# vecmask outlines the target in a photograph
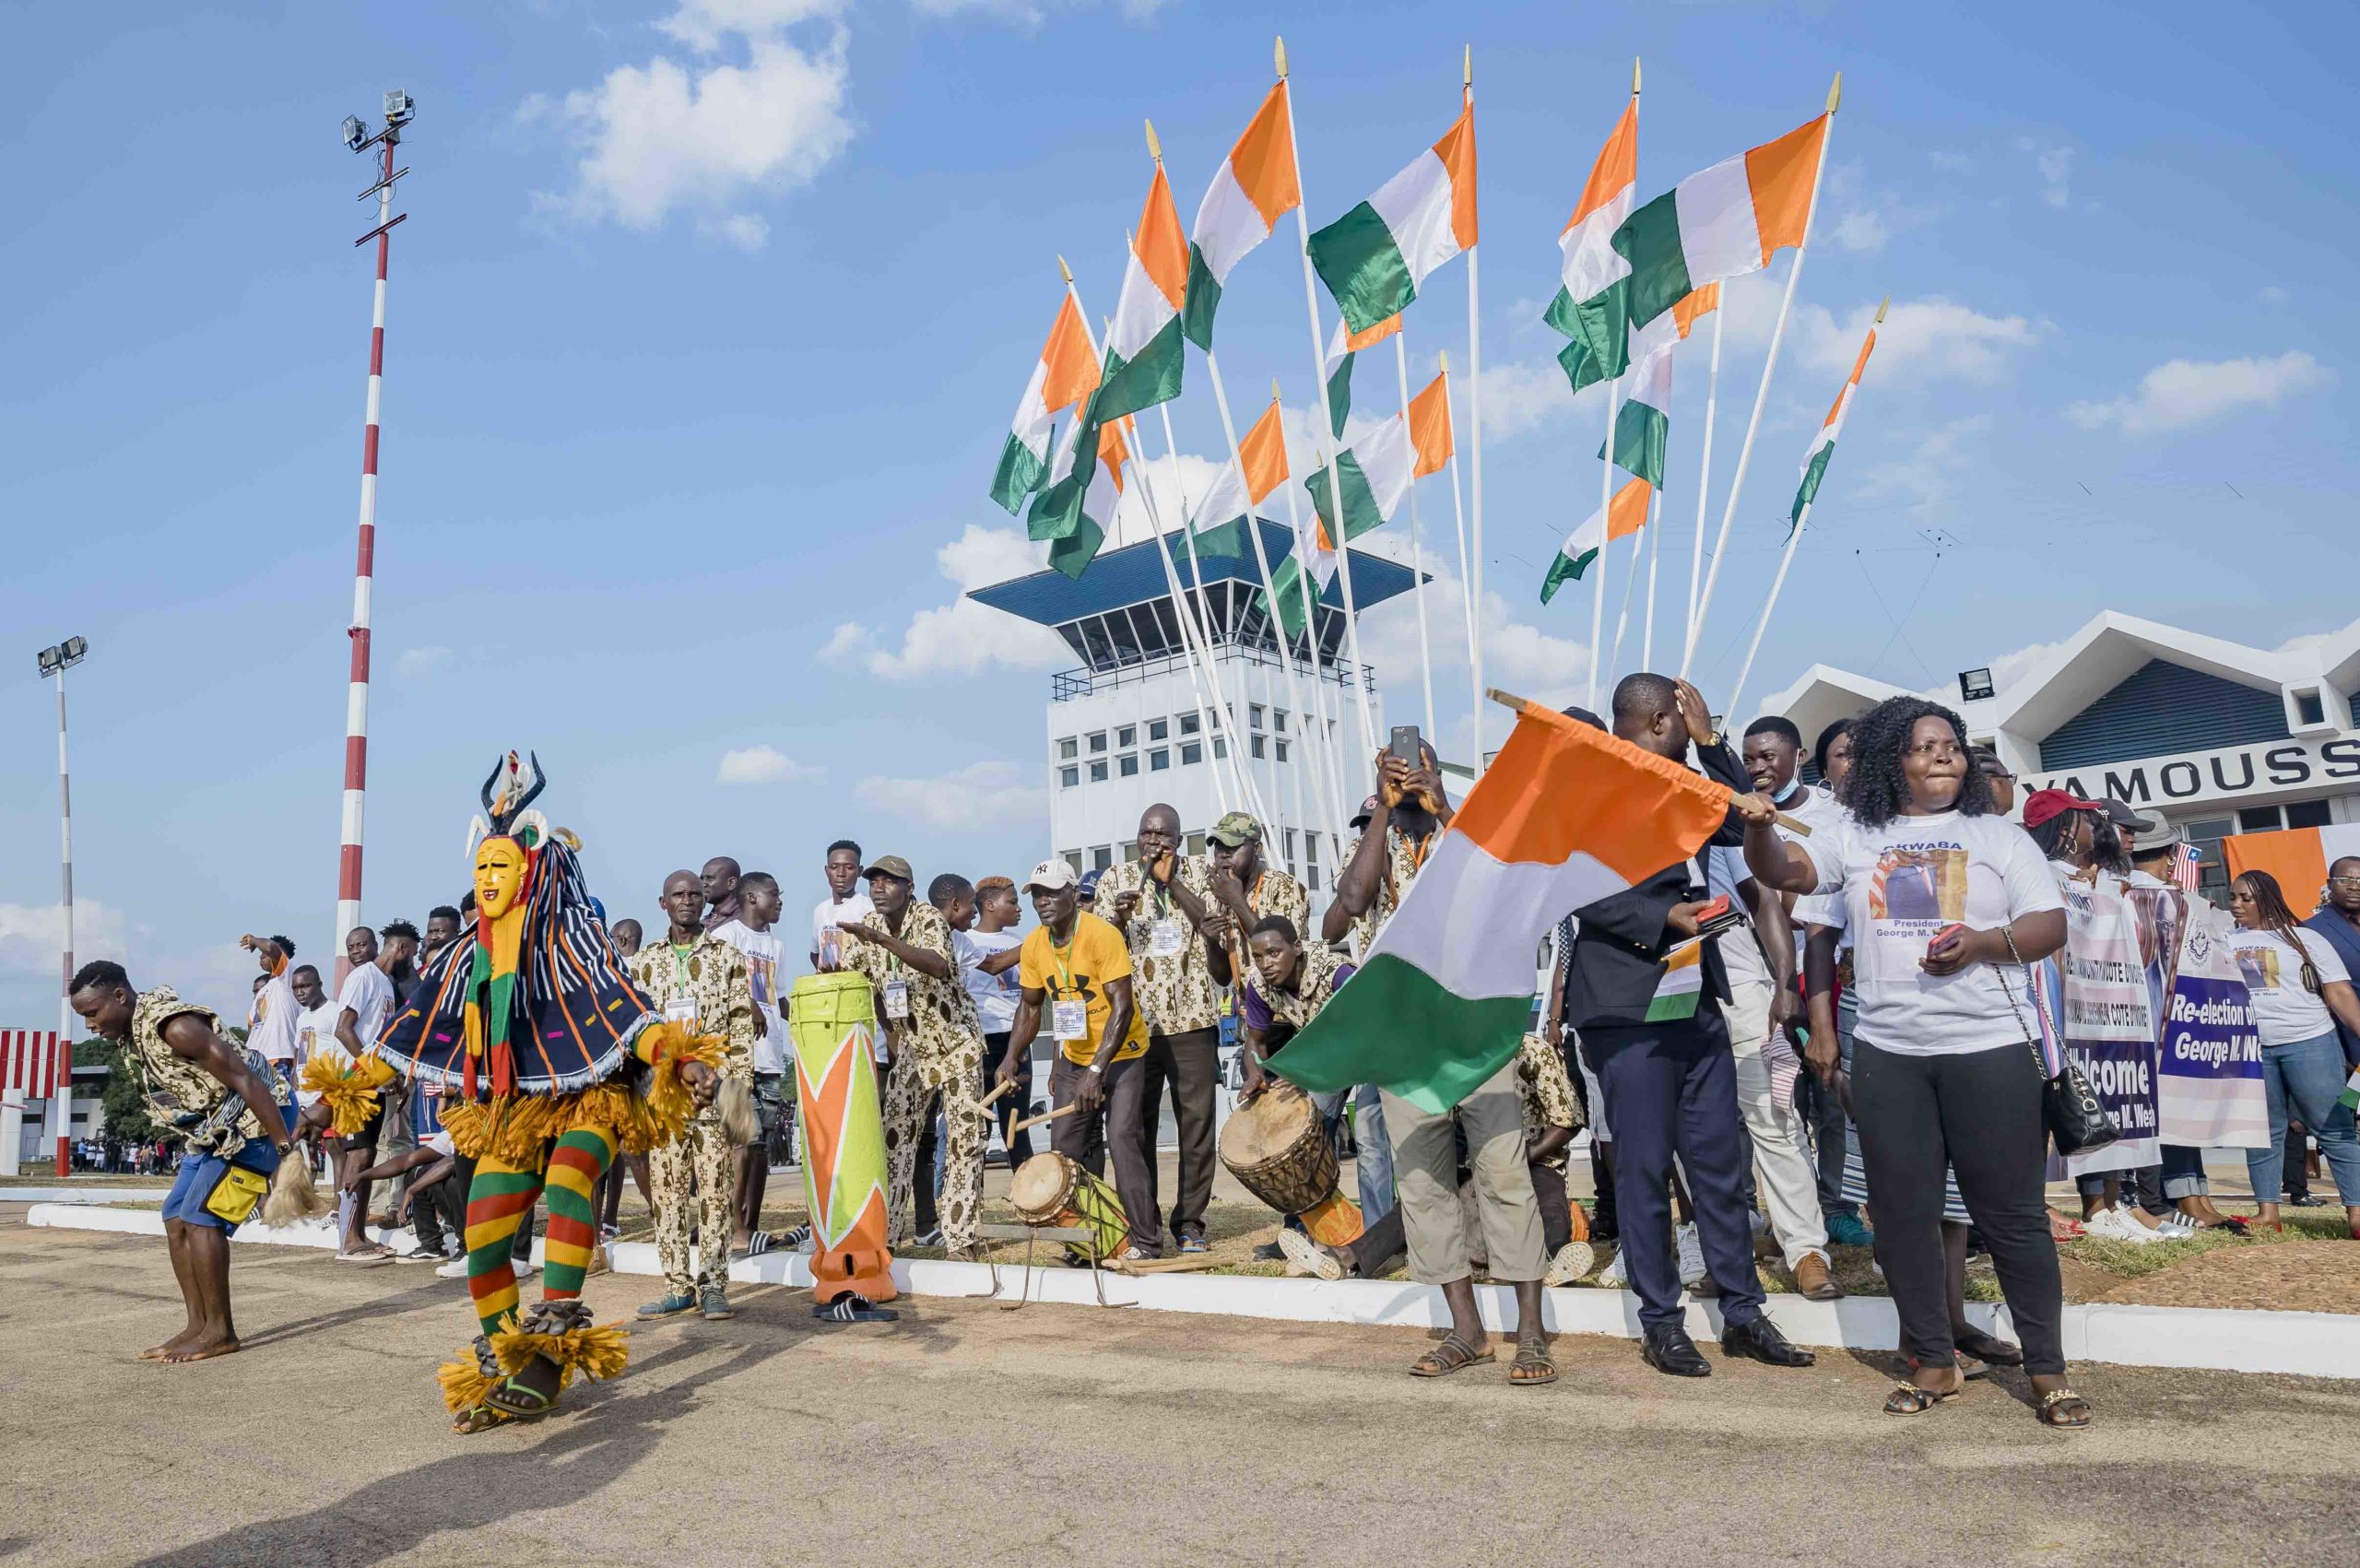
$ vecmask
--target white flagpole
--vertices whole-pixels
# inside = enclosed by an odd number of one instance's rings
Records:
[[[1316,746],[1328,788],[1328,829],[1330,838],[1329,875],[1340,869],[1344,829],[1350,811],[1340,762],[1334,749],[1335,736],[1328,713],[1319,656],[1321,642],[1312,570],[1313,536],[1304,529],[1295,482],[1291,475],[1285,486],[1289,525],[1296,538],[1295,548],[1299,561],[1298,588],[1304,609],[1305,646],[1312,689]]]
[[[1733,722],[1739,718],[1737,704],[1741,696],[1811,510],[1811,504],[1807,502],[1796,518],[1784,549],[1780,562],[1729,699],[1729,718]],[[1882,323],[1890,297],[1879,308],[1870,329]]]
[[[1740,501],[1752,447],[1800,277],[1803,268],[1833,130],[1833,118],[1840,103],[1841,72],[1837,72],[1827,99],[1828,126],[1823,134],[1801,242],[1797,247],[1752,412],[1717,537],[1713,560],[1692,628],[1681,671],[1683,679],[1689,674],[1724,557],[1729,529]]]
[[[1456,410],[1452,401],[1446,352],[1437,356],[1439,368],[1445,382],[1446,407],[1450,410],[1453,440],[1449,465],[1455,530],[1457,538],[1460,580],[1465,607],[1471,677],[1475,752],[1479,764],[1481,752],[1481,720],[1484,699],[1481,679],[1478,618],[1463,511],[1457,454]]]
[[[1729,306],[1725,289],[1714,313],[1713,345],[1707,387],[1707,400],[1704,421],[1702,456],[1699,472],[1696,527],[1693,546],[1691,576],[1688,589],[1686,623],[1683,633],[1682,670],[1693,647],[1701,581],[1712,447],[1717,404],[1717,373],[1720,367],[1722,319]]]
[[[1481,402],[1481,367],[1479,244],[1467,249],[1469,331],[1470,371],[1470,430],[1472,485],[1472,576],[1468,584],[1469,608],[1481,603],[1483,561],[1483,477]],[[1471,715],[1473,754],[1469,760],[1470,769],[1479,778],[1483,770],[1482,734],[1484,702],[1477,701]],[[1463,67],[1463,103],[1471,112],[1471,45],[1466,47]],[[1471,650],[1474,689],[1480,693],[1483,689],[1481,650],[1479,641]]]
[[[1160,526],[1156,527],[1157,548],[1182,634],[1184,654],[1193,696],[1198,710],[1208,710],[1206,689],[1186,602],[1168,552],[1163,548]],[[1087,328],[1087,311],[1080,305],[1071,269],[1061,255],[1057,260],[1069,299],[1075,305],[1093,362],[1103,367],[1103,356],[1099,343]],[[1215,758],[1212,771],[1217,798],[1224,813],[1231,808],[1232,794]],[[1152,523],[1154,509],[1147,492],[1144,451],[1134,454],[1134,476],[1140,484],[1143,503],[1148,506]],[[1123,422],[1129,427],[1135,444],[1138,437],[1136,420],[1127,417]],[[1087,400],[1073,410],[1078,423]]]
[[[1206,643],[1208,676],[1221,716],[1221,737],[1227,741],[1228,760],[1236,774],[1242,797],[1256,816],[1268,819],[1268,813],[1244,753],[1243,736],[1236,724],[1237,714],[1226,695],[1211,637],[1210,604],[1192,534],[1186,520],[1190,510],[1166,404],[1156,405],[1166,442],[1166,458],[1183,517],[1178,529],[1186,548]],[[1161,536],[1162,526],[1156,515],[1150,488],[1142,483],[1142,494],[1150,508],[1150,518]]]
[[[1601,472],[1601,499],[1599,511],[1602,531],[1597,562],[1598,579],[1594,595],[1587,706],[1596,712],[1600,671],[1601,635],[1608,566],[1612,538],[1611,507],[1613,493],[1615,419],[1620,377],[1609,381],[1606,406],[1606,435]]]
[[[1397,367],[1405,438],[1410,442],[1412,472],[1409,489],[1413,578],[1410,591],[1416,603],[1426,731],[1430,738],[1436,735],[1432,659],[1422,566],[1422,531],[1416,498],[1416,466],[1418,454],[1410,418],[1410,397],[1405,343],[1406,330],[1395,332]]]
[[[1659,548],[1657,537],[1659,528],[1663,492],[1661,487],[1657,487],[1651,501],[1651,507],[1647,525],[1647,596],[1644,618],[1642,668],[1653,671],[1653,648]]]
[[[1336,548],[1346,617],[1345,637],[1350,663],[1363,672],[1350,563],[1349,541],[1344,536],[1340,483],[1332,452],[1326,450],[1336,429],[1327,386],[1315,275],[1308,250],[1307,195],[1304,189],[1290,82],[1287,100],[1288,127],[1299,200],[1295,210],[1310,333],[1312,360],[1323,430],[1323,464],[1328,477],[1331,506],[1336,512]],[[1363,672],[1355,674],[1352,682],[1358,700],[1363,756],[1374,759],[1375,725]],[[1290,80],[1283,38],[1275,44],[1276,67],[1281,81]]]

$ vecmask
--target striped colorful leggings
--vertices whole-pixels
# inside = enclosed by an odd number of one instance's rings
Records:
[[[546,1167],[513,1165],[490,1153],[479,1160],[467,1197],[465,1241],[467,1253],[469,1291],[484,1333],[490,1336],[514,1326],[520,1298],[510,1252],[514,1233],[546,1187],[549,1212],[545,1241],[543,1298],[548,1301],[578,1298],[598,1233],[592,1195],[619,1149],[616,1135],[607,1128],[581,1126],[560,1136],[547,1153]]]

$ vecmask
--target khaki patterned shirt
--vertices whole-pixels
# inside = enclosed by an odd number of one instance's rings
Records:
[[[659,1015],[669,1017],[675,999],[690,1000],[695,1008],[691,1023],[697,1032],[723,1037],[722,1076],[750,1080],[754,1030],[750,975],[743,955],[733,944],[707,930],[688,950],[683,979],[668,937],[660,937],[644,947],[631,961],[633,982],[649,996]]]
[[[1363,956],[1393,914],[1445,829],[1436,828],[1422,840],[1414,840],[1396,827],[1387,824],[1387,858],[1370,908],[1353,924],[1361,937]],[[1356,838],[1345,854],[1344,865],[1351,866],[1358,852],[1362,838]]]
[[[1109,867],[1101,876],[1092,912],[1123,933],[1131,957],[1135,1002],[1150,1032],[1169,1035],[1218,1026],[1217,993],[1208,969],[1204,940],[1173,895],[1149,884],[1144,862],[1133,861]],[[1176,855],[1175,879],[1209,913],[1220,906],[1210,889],[1208,862],[1202,855]],[[1179,934],[1179,951],[1158,956],[1153,950],[1158,927],[1168,916]],[[1139,895],[1127,924],[1115,918],[1115,900],[1126,892]]]
[[[1517,1083],[1522,1102],[1525,1132],[1528,1144],[1549,1127],[1580,1128],[1585,1123],[1563,1055],[1539,1034],[1528,1033],[1523,1038],[1516,1062]],[[1566,1165],[1567,1151],[1562,1149],[1544,1162],[1562,1171]]]
[[[1276,1022],[1299,1031],[1309,1024],[1328,1004],[1339,982],[1339,968],[1349,979],[1349,967],[1344,961],[1323,944],[1313,942],[1303,946],[1294,991],[1268,990],[1257,968],[1249,973],[1246,984]]]
[[[1252,924],[1268,916],[1282,916],[1294,925],[1299,937],[1307,944],[1316,944],[1318,933],[1310,928],[1308,896],[1304,885],[1292,875],[1266,865],[1254,887],[1246,891],[1246,902],[1253,919],[1239,934],[1241,941],[1249,934]]]
[[[918,972],[880,944],[847,935],[843,948],[847,966],[866,975],[878,989],[878,1018],[892,1029],[899,1047],[919,1053],[950,1052],[970,1043],[980,1050],[983,1030],[972,998],[962,981],[948,919],[933,904],[913,899],[906,908],[899,940],[944,959],[950,977],[942,980]],[[888,981],[899,979],[907,983],[909,1017],[900,1021],[887,1020],[884,988]],[[866,923],[884,928],[884,916],[871,914]]]
[[[171,987],[159,985],[136,996],[131,1025],[130,1049],[126,1054],[153,1121],[169,1128],[192,1113],[210,1120],[225,1112],[230,1101],[239,1107],[233,1117],[224,1116],[216,1135],[209,1137],[196,1127],[182,1127],[193,1146],[208,1149],[225,1160],[236,1154],[247,1141],[264,1138],[263,1128],[253,1109],[202,1066],[176,1055],[160,1033],[165,1021],[181,1015],[194,1015],[219,1035],[220,1019],[207,1008],[181,1000]],[[272,1082],[266,1068],[265,1084]]]

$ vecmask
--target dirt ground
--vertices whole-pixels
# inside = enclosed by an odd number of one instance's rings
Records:
[[[156,1240],[22,1229],[20,1209],[0,1208],[0,1465],[13,1480],[0,1556],[41,1564],[359,1565],[484,1562],[1276,1564],[1413,1560],[1425,1564],[1683,1561],[1703,1554],[1778,1563],[1897,1555],[1911,1562],[2322,1563],[2349,1561],[2360,1510],[2347,1465],[2360,1385],[2187,1372],[2077,1369],[2098,1424],[2077,1435],[2040,1429],[2014,1376],[1910,1421],[1879,1414],[1892,1359],[1832,1353],[1800,1373],[1725,1362],[1694,1384],[1658,1377],[1623,1340],[1563,1337],[1555,1388],[1513,1391],[1496,1365],[1430,1384],[1402,1374],[1425,1342],[1419,1333],[937,1300],[905,1301],[900,1324],[823,1329],[800,1291],[743,1291],[734,1322],[676,1321],[633,1331],[631,1368],[613,1385],[580,1385],[548,1421],[462,1440],[448,1433],[431,1373],[473,1331],[463,1288],[418,1267],[343,1268],[308,1249],[242,1249],[234,1266],[243,1353],[179,1369],[133,1360],[179,1321],[165,1252]],[[586,1292],[602,1321],[627,1315],[648,1281],[607,1276]]]

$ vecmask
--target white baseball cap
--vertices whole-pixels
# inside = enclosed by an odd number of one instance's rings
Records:
[[[1060,855],[1044,860],[1037,865],[1022,885],[1022,890],[1029,892],[1036,889],[1054,891],[1076,885],[1080,879],[1069,863]]]

